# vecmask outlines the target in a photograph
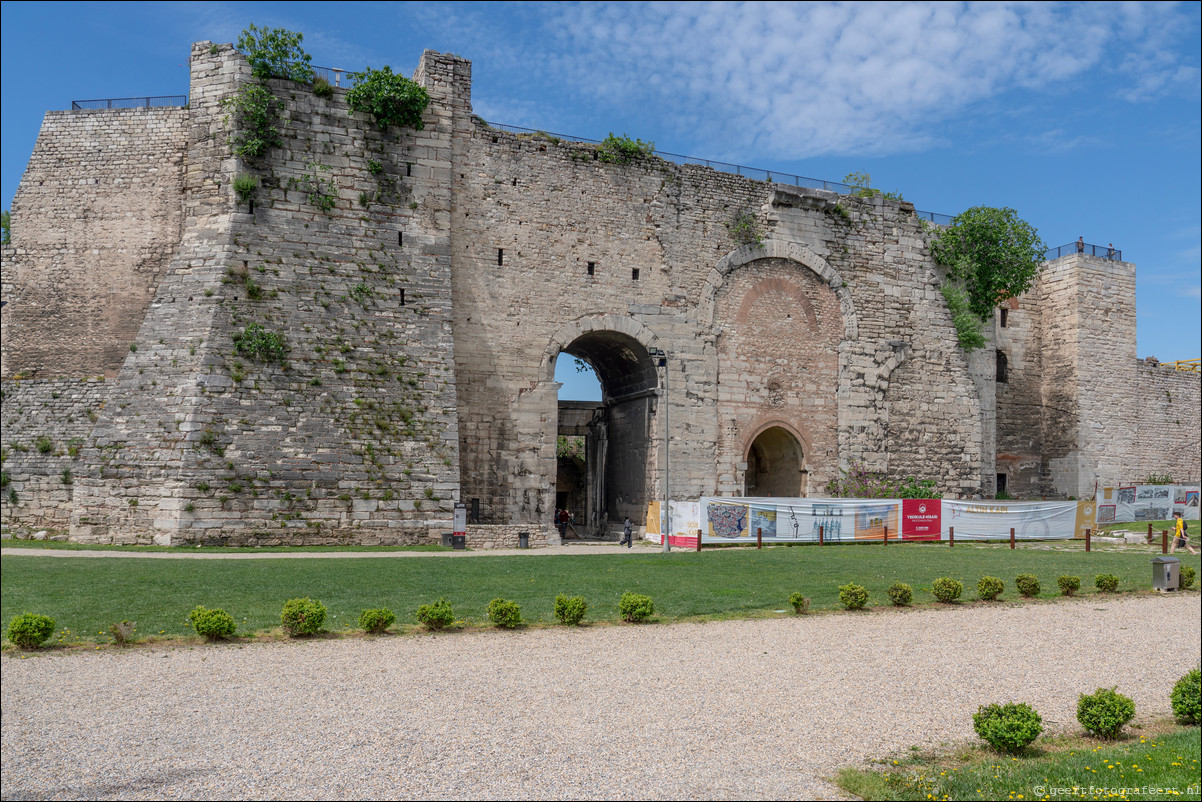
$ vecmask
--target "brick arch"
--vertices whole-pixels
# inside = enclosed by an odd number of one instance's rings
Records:
[[[788,280],[777,278],[770,278],[760,282],[747,292],[735,316],[735,323],[740,326],[749,320],[751,310],[757,300],[769,292],[779,292],[785,294],[801,308],[807,322],[811,329],[816,329],[818,325],[817,318],[812,304],[798,285]]]
[[[653,331],[643,324],[629,317],[611,314],[593,314],[580,317],[562,326],[552,337],[544,351],[539,369],[539,378],[541,382],[553,382],[554,378],[556,359],[561,352],[582,336],[591,332],[614,332],[627,335],[649,350],[657,344],[658,338]]]
[[[699,320],[701,325],[712,330],[715,324],[716,296],[731,272],[748,263],[769,258],[777,258],[787,260],[808,268],[834,292],[840,304],[844,327],[844,341],[853,342],[858,339],[858,320],[851,294],[841,276],[823,259],[802,245],[784,240],[770,239],[764,241],[762,246],[744,245],[721,258],[711,271],[703,288],[699,308]]]

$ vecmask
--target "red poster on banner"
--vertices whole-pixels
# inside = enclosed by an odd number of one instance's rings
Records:
[[[937,499],[902,499],[902,534],[904,540],[941,540],[941,501]]]

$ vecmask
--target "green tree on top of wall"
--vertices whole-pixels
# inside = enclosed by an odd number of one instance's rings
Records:
[[[280,28],[259,28],[252,23],[240,34],[237,44],[238,50],[245,54],[255,77],[264,80],[271,78],[285,78],[304,83],[312,83],[316,74],[310,65],[311,58],[302,47],[303,34]]]
[[[385,130],[391,125],[406,126],[420,131],[424,126],[422,116],[429,102],[429,96],[425,89],[415,82],[401,75],[393,73],[388,65],[381,69],[367,68],[360,72],[349,73],[348,77],[354,85],[345,95],[350,112],[364,112],[372,115],[381,130]]]
[[[973,207],[955,217],[949,227],[937,233],[931,240],[931,253],[937,263],[948,268],[948,277],[943,289],[962,347],[969,351],[984,345],[983,324],[991,319],[998,304],[1028,291],[1038,277],[1047,247],[1034,228],[1009,208]]]
[[[0,242],[6,245],[11,243],[11,218],[9,210],[5,210],[0,215]]]

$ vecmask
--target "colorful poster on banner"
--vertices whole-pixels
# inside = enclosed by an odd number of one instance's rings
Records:
[[[902,535],[905,540],[940,540],[942,536],[941,519],[941,500],[935,499],[904,499],[902,503]]]
[[[1095,520],[1097,511],[1095,502],[1091,500],[1077,502],[1077,508],[1074,537],[1085,538],[1086,529],[1092,531],[1096,529],[1096,525]]]
[[[1096,517],[1096,522],[1100,524],[1105,523],[1110,523],[1115,522],[1116,509],[1116,505],[1111,504],[1098,505]]]
[[[751,509],[751,523],[749,531],[749,535],[753,537],[773,538],[777,537],[777,511],[775,506],[767,508],[754,505]]]
[[[850,508],[836,501],[819,500],[813,503],[810,509],[810,527],[811,539],[817,541],[821,530],[824,542],[834,542],[846,539],[854,539],[854,508],[851,514],[846,516],[846,521],[844,513]]]
[[[661,503],[657,500],[649,502],[646,520],[646,535],[650,536],[654,535],[657,541],[661,533],[660,520],[661,522]]]
[[[748,532],[748,524],[749,512],[746,504],[718,503],[711,502],[706,505],[708,532],[710,537],[729,539],[746,537]]]
[[[1140,522],[1169,519],[1174,511],[1181,511],[1184,518],[1194,520],[1199,518],[1198,496],[1199,486],[1153,485],[1138,485],[1118,488],[1105,488],[1100,491],[1101,502],[1098,508],[1098,523],[1112,522]],[[1105,507],[1114,506],[1113,513]]]
[[[669,542],[672,547],[693,548],[697,547],[698,534],[701,527],[700,522],[699,504],[695,502],[673,502],[669,502],[671,534]]]
[[[899,530],[898,523],[898,510],[896,502],[886,504],[861,502],[855,509],[855,528],[854,539],[885,540],[886,532],[890,538],[897,539]]]

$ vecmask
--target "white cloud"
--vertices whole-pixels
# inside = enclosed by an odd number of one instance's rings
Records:
[[[555,61],[565,80],[603,105],[632,104],[675,118],[680,129],[707,133],[711,152],[726,153],[725,142],[738,141],[742,152],[752,143],[763,152],[794,158],[844,152],[887,153],[924,148],[940,138],[939,126],[975,104],[1014,89],[1064,91],[1065,84],[1116,64],[1124,82],[1119,93],[1134,100],[1196,80],[1197,67],[1179,62],[1170,40],[1190,36],[1194,17],[1171,5],[888,3],[677,3],[564,5],[546,26],[568,55]]]

